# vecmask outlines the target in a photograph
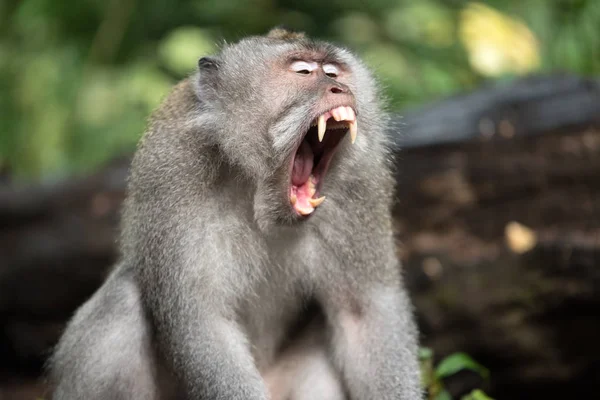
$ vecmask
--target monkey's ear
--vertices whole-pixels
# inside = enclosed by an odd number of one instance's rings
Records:
[[[267,35],[267,38],[283,40],[296,40],[305,39],[306,37],[305,32],[296,32],[283,26],[277,26],[270,31]]]
[[[198,66],[201,71],[215,71],[219,68],[219,63],[217,59],[212,57],[201,57],[198,62]]]

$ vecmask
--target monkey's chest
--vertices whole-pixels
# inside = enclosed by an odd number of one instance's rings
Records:
[[[294,340],[312,319],[318,311],[312,305],[307,303],[299,285],[294,285],[289,282],[274,286],[271,282],[257,289],[252,298],[244,302],[243,306],[239,311],[240,319],[244,327],[256,362],[259,369],[267,368],[272,364],[279,354],[290,342]]]

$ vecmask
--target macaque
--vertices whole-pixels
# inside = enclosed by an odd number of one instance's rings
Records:
[[[133,159],[122,220],[119,261],[101,288],[74,314],[50,360],[49,379],[55,400],[94,399],[297,400],[413,400],[422,399],[417,355],[418,335],[395,251],[391,215],[394,181],[391,171],[391,155],[385,133],[389,120],[382,108],[381,93],[370,70],[348,50],[279,28],[266,35],[246,38],[198,61],[198,72],[179,83],[152,116]]]

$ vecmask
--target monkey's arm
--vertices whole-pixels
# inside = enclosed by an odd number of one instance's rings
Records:
[[[244,276],[244,268],[237,259],[230,241],[235,235],[236,227],[229,225],[222,229],[206,221],[198,222],[194,215],[195,210],[179,210],[172,214],[181,217],[176,221],[154,224],[143,249],[145,263],[139,270],[144,301],[153,321],[159,348],[163,357],[176,376],[181,389],[186,393],[186,399],[267,400],[266,388],[254,364],[243,333],[235,319],[235,314],[232,310],[235,299],[243,290],[243,281],[237,286],[230,281],[236,275]],[[162,215],[167,216],[170,212],[165,210]]]
[[[262,400],[267,398],[263,382],[255,368],[244,337],[235,323],[217,315],[210,316],[196,308],[197,313],[191,310],[183,311],[170,310],[173,314],[172,323],[162,329],[173,331],[162,342],[162,350],[166,356],[171,358],[175,373],[186,394],[186,399],[203,399]]]
[[[422,398],[417,357],[417,334],[412,318],[410,305],[404,293],[394,286],[377,285],[343,302],[331,301],[325,306],[333,331],[333,343],[334,359],[343,375],[342,377],[351,393],[356,394],[351,400],[416,400]]]
[[[344,279],[336,281],[331,280],[324,283],[318,295],[331,329],[333,360],[352,396],[350,400],[417,400],[422,398],[418,360],[418,334],[413,316],[413,310],[402,283],[400,267],[395,252],[395,247],[389,219],[370,219],[354,225],[347,223],[348,230],[322,236],[329,249],[335,251],[335,267],[343,271]]]

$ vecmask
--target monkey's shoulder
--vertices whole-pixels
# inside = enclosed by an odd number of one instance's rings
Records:
[[[159,106],[153,113],[151,117],[151,121],[160,120],[179,119],[188,115],[197,109],[198,99],[195,89],[193,77],[189,77],[178,82],[167,95]]]

